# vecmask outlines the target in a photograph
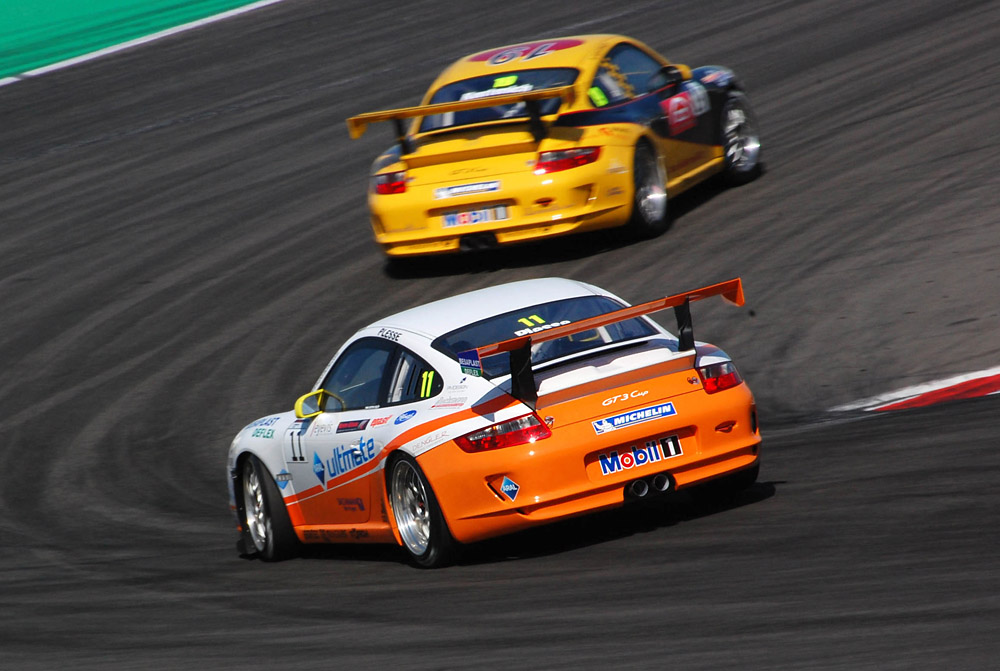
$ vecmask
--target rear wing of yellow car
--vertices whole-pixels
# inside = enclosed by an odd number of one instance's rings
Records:
[[[351,138],[356,139],[362,136],[370,123],[385,121],[393,121],[399,142],[404,153],[412,153],[413,149],[406,135],[403,120],[413,118],[458,111],[463,111],[524,102],[528,110],[532,134],[537,142],[546,135],[540,114],[539,101],[554,98],[562,98],[567,104],[571,104],[575,98],[573,85],[559,87],[542,89],[524,92],[490,95],[470,100],[438,103],[407,108],[361,114],[347,119],[347,125]]]
[[[482,375],[481,358],[510,352],[511,394],[534,409],[537,399],[537,393],[531,361],[531,348],[533,344],[552,340],[667,309],[674,308],[678,329],[678,351],[694,350],[695,346],[689,303],[720,294],[727,302],[741,307],[745,302],[741,278],[731,280],[651,301],[538,332],[483,346],[456,354],[464,374]]]

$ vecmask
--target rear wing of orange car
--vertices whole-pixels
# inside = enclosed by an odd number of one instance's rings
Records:
[[[456,354],[463,372],[473,375],[482,375],[481,358],[510,352],[511,394],[534,409],[537,399],[537,393],[531,361],[531,348],[533,344],[552,340],[667,309],[674,308],[678,331],[678,352],[695,349],[690,307],[691,302],[718,295],[735,306],[742,306],[745,302],[741,278],[731,280],[651,301],[538,332],[483,346]]]
[[[438,103],[407,108],[361,114],[347,119],[347,125],[351,138],[356,139],[362,136],[370,123],[393,120],[398,140],[404,153],[412,153],[413,149],[406,135],[403,121],[407,119],[451,112],[463,111],[524,102],[529,112],[529,120],[533,136],[538,141],[545,136],[545,129],[540,114],[539,101],[554,98],[561,98],[570,105],[575,98],[573,85],[523,92],[486,96],[470,100]]]

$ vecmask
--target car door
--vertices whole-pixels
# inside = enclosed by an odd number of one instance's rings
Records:
[[[350,345],[335,362],[320,385],[328,394],[321,412],[314,417],[298,421],[289,432],[286,448],[286,459],[296,482],[309,482],[315,494],[302,500],[300,504],[306,524],[353,524],[369,521],[371,512],[371,475],[378,472],[374,466],[385,444],[384,431],[380,431],[380,418],[385,423],[386,374],[396,355],[396,344],[379,338],[361,338]]]
[[[593,86],[602,92],[591,92],[591,102],[610,104],[637,99],[655,92],[654,99],[637,100],[635,114],[637,121],[647,124],[654,132],[658,141],[658,151],[663,158],[669,181],[693,170],[710,158],[710,150],[704,144],[693,141],[699,123],[709,110],[707,94],[701,84],[677,81],[672,83],[663,74],[664,63],[632,43],[619,43],[610,49],[602,61],[595,77]]]
[[[306,524],[355,524],[370,521],[372,504],[379,504],[373,497],[372,479],[382,476],[377,466],[386,445],[407,426],[406,422],[443,390],[442,377],[421,358],[396,342],[383,338],[360,338],[344,351],[321,382],[320,388],[328,392],[324,411],[312,418],[299,421],[301,428],[290,431],[287,454],[299,471],[296,480],[302,478],[321,489],[302,506]]]

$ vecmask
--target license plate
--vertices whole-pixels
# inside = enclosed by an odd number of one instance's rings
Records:
[[[495,206],[472,210],[447,212],[443,216],[443,227],[449,227],[472,225],[505,220],[509,219],[508,205],[497,205]]]

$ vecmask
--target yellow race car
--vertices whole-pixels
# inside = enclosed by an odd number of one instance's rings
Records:
[[[426,255],[487,248],[596,229],[625,226],[641,238],[658,235],[668,227],[667,200],[719,172],[733,184],[751,180],[760,172],[760,140],[753,111],[738,79],[730,69],[714,66],[694,68],[669,62],[641,42],[618,35],[585,35],[520,44],[477,53],[455,62],[437,77],[420,106],[354,116],[347,123],[352,138],[359,138],[371,122],[393,121],[398,141],[373,163],[368,198],[374,237],[388,256]]]

